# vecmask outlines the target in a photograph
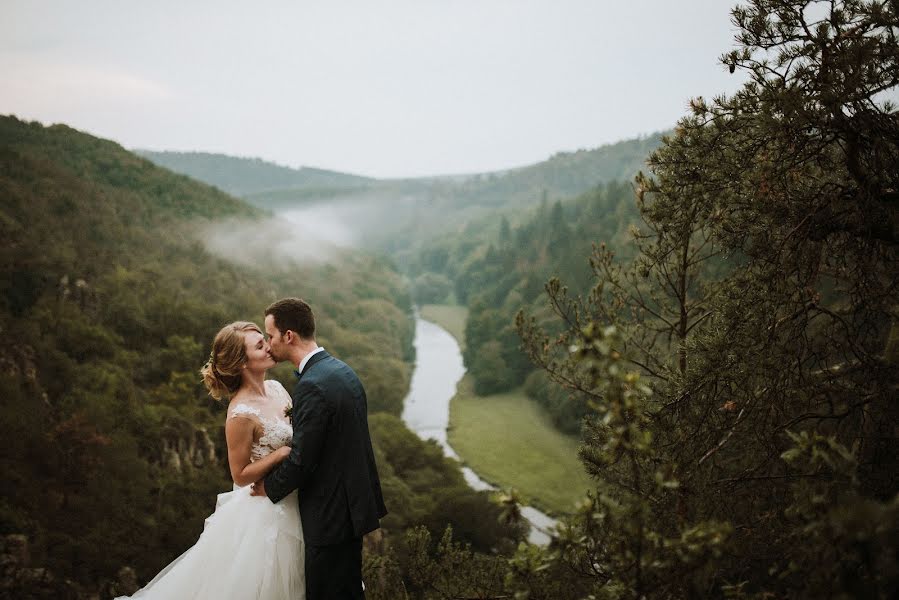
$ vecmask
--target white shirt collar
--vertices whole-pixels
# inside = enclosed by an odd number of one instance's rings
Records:
[[[324,347],[319,346],[318,347],[305,356],[300,363],[298,369],[298,373],[303,373],[304,368],[312,356],[320,352],[324,351]]]

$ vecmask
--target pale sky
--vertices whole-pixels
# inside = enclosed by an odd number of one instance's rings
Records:
[[[0,112],[47,124],[61,122],[131,148],[213,152],[258,157],[292,167],[312,166],[378,177],[418,176],[492,171],[542,161],[557,152],[589,148],[670,128],[685,112],[689,98],[735,92],[744,78],[721,67],[716,58],[732,47],[734,31],[728,12],[736,0],[440,0],[148,1],[0,1]]]

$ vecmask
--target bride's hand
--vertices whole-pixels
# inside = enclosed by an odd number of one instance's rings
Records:
[[[274,451],[277,453],[278,461],[280,462],[284,460],[289,456],[291,451],[292,451],[292,447],[288,445],[285,445]]]
[[[251,489],[250,496],[266,496],[264,485],[264,480],[260,480],[250,485],[250,491]]]

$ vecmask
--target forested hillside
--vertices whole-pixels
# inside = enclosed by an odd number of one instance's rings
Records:
[[[0,352],[0,426],[7,439],[0,449],[3,474],[0,533],[25,535],[30,544],[31,565],[49,568],[49,577],[39,577],[28,568],[7,570],[0,592],[8,597],[76,597],[104,587],[124,565],[134,567],[142,583],[195,541],[215,504],[215,495],[231,488],[225,458],[223,428],[224,406],[208,398],[198,376],[216,330],[233,319],[261,320],[264,307],[279,296],[301,295],[318,311],[319,342],[356,368],[368,389],[373,435],[390,515],[384,522],[386,538],[369,553],[369,561],[405,570],[404,529],[424,525],[436,536],[451,524],[459,538],[486,550],[522,533],[497,522],[498,509],[466,486],[457,465],[407,430],[398,417],[411,373],[413,327],[410,300],[398,274],[384,260],[345,252],[324,263],[242,266],[208,250],[197,234],[219,218],[259,220],[263,213],[213,188],[159,168],[119,146],[60,125],[48,127],[4,116],[0,121],[0,228],[3,276],[0,291],[0,327],[9,342]],[[291,368],[281,367],[276,374],[291,387]]]
[[[541,163],[500,173],[481,174],[460,180],[436,180],[426,188],[405,190],[401,197],[405,199],[389,212],[390,220],[383,236],[370,238],[372,244],[387,251],[404,271],[414,273],[421,254],[430,252],[435,239],[454,236],[464,240],[492,221],[496,222],[499,215],[506,215],[513,225],[526,218],[531,209],[582,194],[610,182],[631,180],[640,170],[646,170],[645,159],[649,152],[659,146],[661,134],[625,141],[589,150],[558,154]]]
[[[410,266],[415,298],[419,303],[444,302],[450,297],[469,308],[464,356],[477,393],[488,394],[507,391],[527,383],[526,392],[545,406],[560,430],[578,435],[586,408],[583,403],[573,402],[561,388],[549,384],[520,348],[521,343],[514,326],[516,313],[525,307],[545,315],[544,285],[553,275],[562,278],[575,294],[587,294],[594,283],[589,258],[594,244],[604,243],[610,248],[615,248],[622,259],[633,258],[636,248],[629,229],[640,221],[632,185],[626,182],[610,182],[575,198],[542,204],[531,210],[513,216],[517,225],[505,216],[493,216],[471,223],[464,233],[444,236],[427,246]]]
[[[603,183],[614,181],[629,181],[640,171],[646,171],[646,157],[661,144],[662,133],[656,133],[649,136],[626,140],[592,149],[581,149],[574,152],[559,152],[543,162],[498,173],[488,173],[471,176],[457,183],[454,193],[460,200],[460,204],[470,204],[508,206],[513,202],[520,207],[538,203],[548,195],[554,198],[575,196]]]
[[[137,150],[133,151],[158,165],[200,181],[206,182],[234,195],[245,196],[278,190],[298,190],[332,188],[342,189],[356,187],[372,182],[370,178],[308,167],[303,167],[296,169],[264,161],[257,158],[243,158],[210,153]]]

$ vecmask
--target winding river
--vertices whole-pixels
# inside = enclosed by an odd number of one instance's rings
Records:
[[[460,458],[448,443],[447,435],[450,401],[456,392],[456,386],[465,373],[461,351],[454,337],[439,326],[416,315],[416,325],[414,343],[416,351],[416,365],[412,376],[409,393],[405,400],[402,418],[409,428],[423,439],[435,439],[444,450],[445,455],[461,462]],[[550,540],[549,532],[555,527],[557,521],[533,507],[521,506],[522,515],[531,525],[528,541],[535,544],[546,545]],[[469,467],[463,466],[462,470],[467,482],[474,490],[492,490],[497,488],[483,480]]]

